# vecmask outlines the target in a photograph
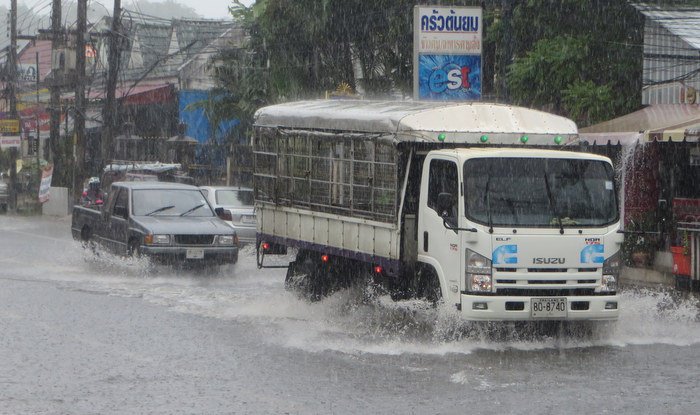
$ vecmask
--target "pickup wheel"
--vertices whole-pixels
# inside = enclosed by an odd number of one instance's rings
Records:
[[[84,226],[83,226],[80,232],[80,238],[84,245],[88,242],[90,241],[92,232],[91,232],[90,228],[86,225]]]
[[[136,239],[131,239],[128,244],[127,252],[128,256],[137,258],[141,257],[141,253],[140,244],[138,240]]]
[[[80,240],[83,248],[92,250],[93,254],[98,254],[97,246],[94,240],[92,240],[92,231],[89,226],[85,225],[81,228],[80,236]]]

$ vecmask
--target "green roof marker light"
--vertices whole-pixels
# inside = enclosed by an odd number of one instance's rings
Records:
[[[521,143],[526,144],[528,142],[529,138],[527,135],[525,135],[520,138]]]
[[[557,136],[554,138],[554,142],[558,145],[562,143],[562,138],[561,136]]]
[[[440,142],[444,142],[446,138],[446,134],[442,133],[441,132],[438,136],[438,139]]]
[[[488,136],[486,135],[482,135],[480,138],[480,142],[482,143],[486,143],[488,140]]]

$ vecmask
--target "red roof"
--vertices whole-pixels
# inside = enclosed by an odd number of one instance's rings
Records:
[[[157,103],[175,100],[174,85],[166,83],[154,85],[118,86],[115,92],[116,99],[123,99],[122,103],[135,105]],[[91,90],[87,97],[88,99],[92,100],[105,99],[105,89],[99,89],[97,90]]]

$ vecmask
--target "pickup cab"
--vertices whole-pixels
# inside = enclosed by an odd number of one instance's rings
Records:
[[[216,215],[197,187],[185,184],[157,182],[117,182],[112,184],[103,205],[82,206],[76,205],[73,209],[71,230],[74,239],[86,242],[94,242],[117,255],[147,256],[156,263],[200,265],[234,264],[238,258],[238,238],[234,230]]]

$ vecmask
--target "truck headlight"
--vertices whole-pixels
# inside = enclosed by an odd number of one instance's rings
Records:
[[[621,265],[621,256],[619,251],[604,261],[602,272],[601,285],[601,292],[615,292],[618,287],[618,282]]]
[[[170,244],[170,235],[160,234],[149,234],[144,237],[144,243],[148,245],[166,245]]]
[[[492,292],[492,264],[491,260],[469,249],[466,249],[465,254],[466,263],[465,272],[465,290],[472,292]]]
[[[218,235],[217,242],[218,245],[234,245],[235,237],[234,235]]]

